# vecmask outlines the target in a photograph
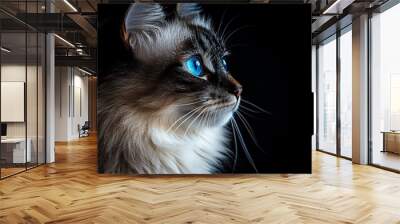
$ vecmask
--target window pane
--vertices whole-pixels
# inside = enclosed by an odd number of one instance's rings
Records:
[[[316,54],[316,47],[314,44],[312,47],[312,91],[314,95],[313,96],[314,114],[313,112],[314,117],[313,118],[314,132],[312,136],[312,150],[315,150],[316,148],[316,125],[317,127],[316,120],[317,113],[316,115],[316,78],[317,74],[316,67],[317,69]]]
[[[340,39],[340,97],[340,104],[341,138],[341,155],[351,158],[352,156],[352,35],[351,30],[340,36]]]
[[[319,109],[318,114],[319,114],[318,121],[318,145],[319,149],[332,153],[336,153],[336,41],[334,37],[333,40],[325,44],[319,46],[318,51],[318,98],[318,105]]]
[[[1,50],[1,117],[2,129],[1,152],[1,168],[2,178],[25,170],[26,162],[30,162],[31,157],[30,144],[26,142],[26,130],[25,107],[26,76],[27,72],[26,61],[26,34],[24,30],[20,32],[3,32],[1,35],[1,47],[8,50]]]
[[[372,119],[372,162],[376,164],[394,169],[400,170],[400,132],[400,102],[400,65],[399,61],[400,55],[400,30],[398,24],[400,20],[400,5],[397,5],[382,13],[374,15],[372,19],[372,66],[371,89],[372,100],[371,98],[372,109],[371,113]]]

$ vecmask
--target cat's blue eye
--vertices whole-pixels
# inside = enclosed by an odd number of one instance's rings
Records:
[[[225,58],[222,58],[222,64],[225,70],[228,70],[228,66],[227,62]]]
[[[191,57],[185,61],[185,65],[187,70],[194,76],[197,77],[201,77],[203,74],[203,68],[201,60],[198,56],[193,56]]]

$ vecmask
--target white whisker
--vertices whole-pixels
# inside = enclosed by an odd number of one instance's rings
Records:
[[[201,111],[195,118],[191,121],[186,129],[186,131],[185,131],[183,136],[187,136],[186,135],[189,130],[191,126],[202,114],[203,113],[208,109],[207,107],[202,110]]]
[[[208,105],[204,105],[202,106],[201,106],[197,109],[185,119],[173,130],[178,130],[178,128],[182,125],[194,115],[199,111],[200,111],[205,107]]]
[[[176,120],[167,130],[167,132],[169,132],[173,126],[174,126],[181,120],[188,116],[190,116],[188,115],[194,112],[198,109],[202,107],[203,106],[198,106],[200,107],[197,107],[185,114]]]
[[[233,123],[236,128],[239,140],[240,144],[241,143],[243,150],[244,151],[247,158],[250,163],[256,172],[258,173],[258,169],[257,169],[253,159],[252,158],[249,151],[248,150],[241,133],[239,129],[239,126],[233,116],[232,119]]]
[[[258,111],[256,111],[249,108],[243,105],[239,105],[239,107],[244,109],[250,112],[255,113],[261,113]]]
[[[243,115],[238,111],[237,110],[237,114],[240,120],[241,120],[249,134],[254,143],[257,147],[258,148],[262,151],[264,152],[264,151],[259,144],[256,138],[255,133],[249,123]]]
[[[225,16],[227,12],[227,10],[225,9],[222,15],[218,28],[216,34],[217,32],[217,36],[219,36],[221,30],[220,30],[222,26],[222,24],[225,18]]]
[[[238,15],[235,16],[228,22],[224,28],[224,29],[221,35],[221,39],[224,40],[225,38],[225,33],[230,25],[234,20],[238,18]]]
[[[208,100],[198,100],[200,101],[189,102],[191,103],[177,104],[172,105],[174,106],[180,106],[191,105],[195,104],[202,103],[206,102]]]
[[[244,103],[248,103],[247,104],[252,106],[265,113],[270,114],[272,114],[268,111],[266,111],[266,110],[251,102],[242,98],[242,100]]]
[[[240,27],[231,32],[223,41],[225,42],[223,43],[227,43],[232,36],[239,31],[245,29],[245,28],[249,28],[251,26],[242,26],[244,27]]]
[[[245,109],[240,107],[239,106],[238,111],[239,111],[244,114],[250,117],[255,118],[260,118],[255,116],[254,115],[249,113],[248,111],[242,110],[240,109]]]

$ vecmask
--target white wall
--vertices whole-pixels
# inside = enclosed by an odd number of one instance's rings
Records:
[[[73,91],[74,96],[72,96],[74,100],[73,104],[74,106],[72,109],[72,130],[71,134],[74,138],[78,137],[79,133],[78,132],[78,125],[82,125],[86,122],[84,121],[88,121],[88,80],[87,76],[82,76],[82,73],[80,73],[76,74],[77,70],[73,70],[75,71],[73,86],[74,86],[74,93]]]
[[[78,69],[70,67],[56,67],[56,75],[55,108],[55,129],[56,127],[55,136],[55,141],[67,141],[79,138],[78,125],[83,125],[85,121],[88,121],[88,78],[81,72]]]
[[[69,68],[65,67],[56,67],[55,70],[55,141],[67,141],[69,137],[68,135],[69,131],[69,122],[68,124],[69,118],[69,98],[68,94],[70,81]]]

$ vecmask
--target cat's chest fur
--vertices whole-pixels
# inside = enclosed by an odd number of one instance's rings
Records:
[[[219,165],[221,159],[225,157],[227,153],[225,131],[224,127],[220,127],[208,128],[204,128],[193,133],[185,135],[186,134],[176,135],[175,133],[171,133],[163,129],[154,128],[150,128],[149,137],[154,145],[154,150],[158,153],[154,160],[160,160],[161,165],[157,171],[157,173],[181,173],[202,174],[214,172]]]
[[[102,123],[106,128],[100,129],[100,143],[102,146],[102,154],[106,156],[104,167],[104,171],[108,173],[147,174],[205,174],[217,172],[221,162],[227,155],[230,152],[226,146],[228,141],[226,128],[222,125],[213,127],[204,127],[195,129],[189,133],[169,131],[164,127],[159,125],[160,117],[145,118],[137,113],[128,112],[124,107],[119,107],[119,113],[112,114],[109,110],[100,110],[100,118],[103,119]]]

